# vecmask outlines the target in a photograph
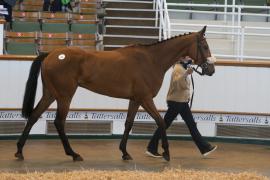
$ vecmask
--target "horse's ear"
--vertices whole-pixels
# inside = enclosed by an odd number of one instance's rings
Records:
[[[200,33],[203,37],[206,31],[207,26],[204,26],[202,30],[201,29]]]

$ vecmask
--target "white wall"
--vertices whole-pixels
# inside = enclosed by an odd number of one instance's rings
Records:
[[[270,98],[269,94],[270,90],[270,85],[269,81],[270,73],[270,68],[240,67],[217,67],[216,72],[213,77],[200,77],[196,76],[196,87],[194,101],[194,109],[205,110],[230,111],[228,112],[245,112],[266,113],[270,113],[270,105],[269,107]]]
[[[194,76],[195,84],[195,93],[194,97],[193,110],[205,110],[238,112],[270,113],[270,108],[269,104],[270,100],[270,85],[269,81],[270,75],[270,68],[238,67],[219,67],[216,68],[216,73],[211,77],[201,77],[197,75]],[[25,85],[28,75],[31,62],[25,61],[0,61],[0,80],[1,84],[0,89],[0,108],[21,108]],[[83,89],[79,88],[72,102],[71,108],[113,109],[127,109],[128,102],[127,100],[117,99],[99,95]],[[170,78],[170,71],[168,71],[165,77],[163,85],[158,95],[155,99],[156,104],[158,109],[166,109],[166,102],[165,100]],[[42,94],[40,81],[37,96],[38,100]],[[51,107],[55,107],[54,103]]]

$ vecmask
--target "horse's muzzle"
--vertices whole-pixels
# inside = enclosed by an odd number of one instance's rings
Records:
[[[215,73],[215,69],[213,65],[210,65],[206,68],[202,68],[202,75],[206,75],[211,76]]]

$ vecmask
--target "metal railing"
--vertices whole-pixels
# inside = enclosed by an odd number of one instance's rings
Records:
[[[180,23],[171,23],[172,19],[171,20],[168,13],[175,12],[197,13],[204,14],[215,14],[221,16],[221,21],[216,21],[211,22],[211,24],[214,22],[221,23],[222,25],[208,25],[207,35],[224,35],[224,39],[230,41],[229,52],[223,51],[222,49],[218,49],[218,51],[212,51],[217,57],[228,58],[232,58],[241,61],[245,59],[253,59],[270,60],[270,54],[267,53],[266,47],[262,47],[264,55],[256,52],[252,54],[251,51],[254,52],[254,50],[246,50],[248,38],[253,37],[264,37],[268,38],[270,33],[270,27],[252,27],[252,25],[242,25],[242,16],[258,16],[270,17],[270,15],[265,13],[249,13],[243,12],[243,9],[260,9],[270,11],[270,7],[264,6],[253,6],[235,5],[235,0],[233,0],[233,5],[228,5],[226,0],[224,5],[212,4],[202,4],[180,3],[167,3],[166,0],[154,0],[150,3],[153,3],[153,10],[145,9],[142,11],[155,11],[156,15],[155,20],[155,27],[159,29],[159,33],[158,37],[160,41],[161,40],[170,38],[172,33],[183,32],[190,32],[194,31],[194,27],[202,27],[206,24],[194,24],[194,21],[190,22],[190,24]],[[220,10],[218,11],[186,10],[174,9],[167,9],[171,6],[198,7],[217,8]],[[131,38],[144,38],[144,36],[128,36]],[[180,28],[176,30],[175,26],[180,26]],[[126,35],[119,35],[119,37],[126,37]],[[263,31],[258,34],[258,30]],[[136,19],[145,19],[143,18],[133,18]],[[143,1],[139,3],[147,3]],[[119,45],[117,46],[121,47],[124,45]],[[138,2],[136,1],[128,1],[131,2]],[[122,1],[120,0],[113,0],[115,1]],[[111,2],[112,0],[106,0]],[[124,10],[130,10],[129,8]],[[135,28],[135,26],[129,26]],[[148,37],[151,38],[156,38],[154,37]],[[187,27],[186,29],[182,27]],[[266,42],[264,39],[264,43]]]
[[[236,44],[235,49],[236,47],[236,54],[219,54],[213,53],[217,57],[230,58],[234,58],[238,60],[242,61],[245,59],[252,59],[269,60],[270,56],[265,56],[245,55],[244,51],[245,49],[245,40],[246,38],[251,36],[264,37],[269,37],[270,39],[270,34],[268,33],[249,33],[245,31],[252,29],[261,30],[269,30],[270,32],[270,27],[268,28],[264,27],[262,28],[258,27],[242,26],[237,26],[211,25],[207,25],[208,29],[206,35],[225,35],[234,36],[237,38],[230,39],[228,40],[235,43]],[[172,26],[176,26],[187,27],[189,28],[180,29],[176,29],[172,28],[170,32],[182,32],[180,33],[187,32],[195,32],[195,30],[190,28],[198,27],[199,28],[204,26],[204,24],[197,24],[177,23],[171,23]],[[216,29],[218,28],[222,29],[219,31],[215,30],[217,31],[210,30],[214,28]],[[234,32],[233,32],[229,30],[234,29]]]
[[[166,0],[155,0],[154,3],[154,7],[156,10],[156,24],[155,22],[156,28],[159,24],[159,40],[166,39],[170,37],[170,21],[167,6]]]
[[[257,59],[270,60],[270,52],[269,56],[247,55],[245,53],[245,46],[246,38],[251,36],[260,37],[270,37],[270,27],[254,27],[241,24],[242,20],[240,19],[244,16],[254,16],[258,17],[262,16],[270,19],[270,14],[266,13],[247,13],[243,12],[243,9],[260,9],[265,11],[270,12],[270,7],[266,6],[255,6],[235,5],[235,0],[233,0],[233,5],[228,5],[226,0],[224,5],[212,4],[202,4],[180,3],[166,3],[166,0],[159,0],[168,6],[172,6],[177,7],[177,6],[192,7],[201,7],[224,8],[224,11],[213,11],[191,10],[171,9],[165,8],[161,9],[165,12],[159,14],[168,14],[169,17],[169,12],[182,12],[193,13],[212,14],[223,15],[223,20],[225,25],[208,25],[208,27],[216,28],[220,28],[222,30],[218,31],[208,30],[206,34],[217,34],[229,36],[231,37],[231,41],[235,41],[236,53],[230,54],[215,54],[216,57],[234,58],[238,60],[243,61],[243,59]],[[168,19],[169,24],[165,26],[166,25],[161,26],[163,32],[167,32],[167,36],[163,35],[163,39],[169,38],[171,33],[176,32],[185,32],[189,31],[190,32],[194,31],[194,29],[171,29],[172,26],[193,27],[201,27],[206,24],[194,24],[192,21],[192,24],[182,23],[170,23],[170,18]],[[248,30],[257,30],[255,31],[261,30],[265,33],[246,32]],[[229,8],[232,10],[228,11],[228,9]]]

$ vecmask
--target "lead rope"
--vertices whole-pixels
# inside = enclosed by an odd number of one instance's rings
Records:
[[[190,103],[190,110],[192,107],[194,94],[194,81],[192,73],[191,75],[192,89],[192,93]]]
[[[191,75],[192,89],[192,93],[190,103],[190,110],[192,108],[194,93],[194,81],[192,73]],[[191,66],[192,69],[197,73],[202,76],[203,74],[203,73],[198,71],[198,67],[200,66],[198,66],[195,68]],[[199,56],[198,53],[199,48],[201,50],[199,47],[200,46],[199,43],[199,39],[197,35],[197,60]]]
[[[192,67],[193,70],[197,73],[202,76],[204,74],[198,70],[199,65],[198,67],[197,65],[197,68]]]

